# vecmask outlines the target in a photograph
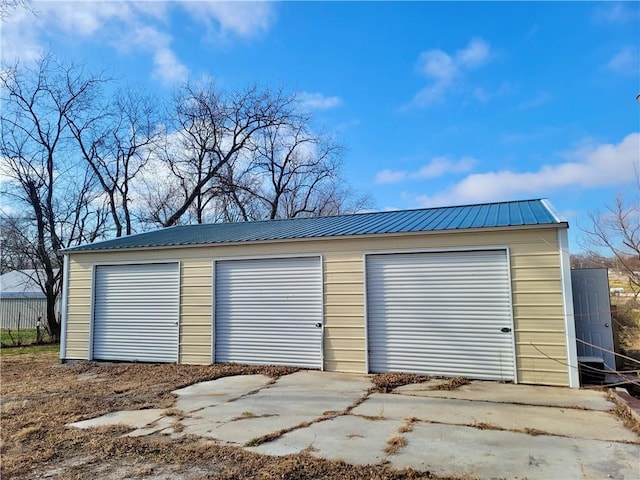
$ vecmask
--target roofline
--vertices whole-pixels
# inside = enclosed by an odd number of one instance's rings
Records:
[[[366,215],[379,215],[397,212],[410,212],[432,210],[442,210],[480,206],[496,205],[509,203],[528,202],[532,202],[539,201],[559,223],[566,223],[566,220],[558,216],[549,202],[547,198],[532,198],[509,201],[499,201],[484,203],[480,202],[467,204],[438,206],[409,209],[400,209],[377,211],[349,213],[322,216],[318,217],[305,217],[283,218],[255,220],[247,222],[223,222],[215,225],[231,225],[239,223],[249,223],[253,224],[270,223],[284,221],[307,220],[311,218],[335,218],[350,217]],[[92,242],[66,247],[58,251],[64,254],[74,252],[77,248],[89,246]],[[152,232],[159,232],[165,230],[183,227],[201,226],[206,224],[190,224],[186,225],[174,225],[167,227],[162,227]],[[151,232],[140,232],[125,236],[128,238],[151,233]],[[155,247],[120,247],[117,249],[130,249],[155,248]],[[314,238],[334,238],[331,236],[324,237],[311,237]],[[117,240],[116,239],[104,240],[98,243],[106,241]],[[231,243],[248,243],[246,242],[228,242]],[[82,251],[93,251],[82,248]],[[96,249],[96,251],[107,250],[105,249]],[[264,243],[270,240],[258,241]]]
[[[148,246],[104,248],[74,250],[63,250],[62,253],[66,255],[73,254],[118,252],[159,250],[193,248],[248,245],[301,242],[343,239],[362,239],[386,237],[418,236],[427,235],[469,233],[520,230],[549,229],[556,228],[568,228],[568,222],[564,221],[557,223],[549,223],[529,225],[522,225],[495,227],[480,227],[460,229],[398,232],[388,233],[366,234],[339,235],[306,237],[296,237],[281,239],[274,239],[239,241],[183,244]]]

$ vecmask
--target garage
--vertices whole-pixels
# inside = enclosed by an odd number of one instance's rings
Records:
[[[99,265],[95,267],[93,335],[93,359],[104,360],[154,362],[177,362],[178,356],[179,289],[179,263],[173,262],[117,265]]]
[[[215,261],[215,343],[214,352],[215,362],[232,362],[254,364],[267,364],[290,365],[308,368],[322,368],[322,342],[323,306],[321,257],[307,257]]]
[[[369,367],[371,372],[406,372],[435,375],[452,375],[494,380],[514,380],[514,361],[511,301],[508,258],[506,250],[486,250],[431,253],[407,253],[368,255],[366,259],[366,279]]]
[[[351,373],[402,372],[574,387],[579,386],[568,242],[568,224],[545,198],[444,207],[230,223],[181,225],[64,249],[61,351],[62,360],[92,359],[173,362],[204,365],[214,363],[273,364]]]

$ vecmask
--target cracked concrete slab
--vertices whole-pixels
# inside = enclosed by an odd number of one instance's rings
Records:
[[[150,424],[159,420],[162,416],[165,410],[163,409],[146,409],[142,410],[112,412],[92,419],[67,424],[67,426],[83,429],[105,426],[122,424],[137,428],[143,428]]]
[[[175,423],[177,419],[173,417],[168,416],[164,416],[142,428],[138,428],[122,436],[131,437],[137,437],[149,435],[163,431],[170,427]]]
[[[218,405],[240,397],[252,391],[263,388],[273,380],[269,377],[264,375],[251,375],[225,377],[218,379],[199,383],[171,392],[178,396],[177,397],[174,407],[186,413],[196,411],[209,406]]]
[[[406,385],[394,389],[393,393],[416,396],[436,398],[444,398],[502,403],[524,404],[538,406],[577,408],[605,411],[615,408],[615,404],[606,398],[601,391],[591,390],[580,390],[557,387],[550,387],[527,385],[517,385],[483,381],[473,381],[454,390],[432,390],[438,386],[430,382]]]
[[[623,441],[638,442],[639,438],[624,426],[618,418],[608,412],[563,408],[546,407],[449,399],[408,396],[393,394],[374,394],[351,412],[355,414],[369,416],[382,416],[390,418],[403,418],[409,415],[426,421],[456,425],[472,425],[484,423],[508,430],[521,430],[530,429],[552,434],[572,437],[612,441]]]
[[[462,426],[416,423],[412,431],[404,434],[408,444],[395,455],[388,457],[391,465],[398,468],[410,467],[429,471],[435,475],[489,479],[536,479],[547,480],[551,478],[600,478],[623,479],[638,478],[639,469],[640,447],[635,445],[543,435],[533,436],[522,433],[480,429]]]
[[[372,394],[347,415],[340,414],[365,396],[372,385],[369,376],[309,371],[284,376],[275,381],[261,375],[227,377],[190,386],[176,391],[177,399],[173,410],[181,411],[186,416],[162,416],[172,412],[163,409],[117,412],[70,425],[85,428],[104,425],[127,424],[135,428],[128,436],[159,434],[177,438],[190,434],[238,445],[284,430],[291,430],[272,440],[248,449],[262,454],[283,455],[305,451],[315,456],[357,464],[380,464],[389,461],[396,467],[411,467],[445,476],[465,476],[481,478],[640,478],[638,437],[623,426],[620,420],[608,411],[609,403],[603,392],[582,391],[476,382],[454,391],[434,391],[423,385],[397,388],[392,394]],[[401,434],[408,442],[390,457],[384,451],[387,440],[396,435],[407,417],[417,417],[412,430]],[[172,426],[177,420],[181,425],[177,433]],[[510,431],[530,429],[531,434]]]
[[[332,460],[340,460],[351,464],[370,465],[378,464],[384,461],[388,455],[384,451],[388,439],[396,434],[399,427],[404,423],[396,420],[373,420],[355,416],[347,415],[336,417],[313,424],[306,428],[292,431],[277,439],[248,449],[259,453],[280,456],[308,451],[311,455]]]
[[[250,418],[222,424],[211,430],[207,437],[216,439],[224,442],[244,445],[249,442],[265,435],[285,429],[292,428],[304,422],[315,421],[318,417],[311,415],[281,414],[269,417]],[[186,433],[192,433],[186,428]]]
[[[311,422],[330,412],[344,410],[364,395],[371,386],[370,380],[366,376],[310,371],[303,371],[281,377],[275,382],[266,386],[252,395],[246,395],[234,401],[207,407],[192,414],[192,418],[182,422],[186,433],[196,434],[226,442],[244,444],[256,438],[284,429],[292,428],[304,422]]]

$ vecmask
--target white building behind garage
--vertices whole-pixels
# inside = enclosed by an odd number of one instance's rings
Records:
[[[35,329],[39,318],[42,319],[41,324],[46,325],[47,300],[41,286],[45,275],[43,271],[34,269],[25,269],[6,272],[0,276],[0,328],[13,330],[26,329]]]
[[[566,221],[558,217],[545,199],[452,207],[227,224],[180,226],[66,249],[62,358],[207,364],[217,362],[294,365],[333,371],[366,372],[398,371],[539,384],[578,386]]]

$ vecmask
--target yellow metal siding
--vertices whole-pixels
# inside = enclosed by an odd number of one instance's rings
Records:
[[[568,385],[567,360],[559,252],[556,228],[485,232],[466,232],[303,241],[260,244],[226,245],[172,249],[71,254],[70,268],[67,358],[86,358],[88,354],[90,307],[91,266],[93,262],[106,262],[165,260],[181,260],[181,322],[180,361],[187,363],[211,363],[212,259],[305,254],[321,254],[323,258],[324,280],[324,369],[333,371],[366,372],[364,277],[364,252],[413,250],[418,251],[490,246],[509,247],[510,256],[518,382]]]
[[[212,352],[211,342],[212,338],[212,262],[210,258],[202,259],[186,259],[181,261],[181,287],[180,300],[181,304],[180,324],[179,357],[181,363],[200,364],[211,364]]]
[[[366,350],[364,316],[363,256],[361,250],[323,252],[324,283],[324,368],[331,371],[360,372],[366,372]]]
[[[71,257],[69,267],[67,315],[66,326],[67,331],[66,350],[66,358],[71,359],[88,359],[89,351],[91,304],[92,264],[84,261],[84,258],[79,258],[80,262],[75,261],[75,257]]]

